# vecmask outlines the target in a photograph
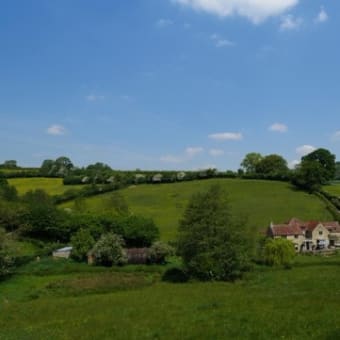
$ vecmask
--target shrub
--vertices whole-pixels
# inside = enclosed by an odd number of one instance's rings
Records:
[[[6,240],[6,236],[4,230],[0,229],[0,277],[4,276],[10,272],[10,269],[13,264],[13,259],[10,255],[8,249]]]
[[[87,256],[88,253],[95,243],[95,241],[90,232],[88,229],[80,229],[78,232],[71,237],[72,250],[71,255],[75,260],[80,261],[86,260]]]
[[[127,263],[127,257],[125,252],[123,248],[124,245],[124,241],[122,237],[118,235],[112,233],[108,233],[101,236],[101,237],[89,253],[94,257],[96,264],[105,265],[103,266],[122,265]]]
[[[263,257],[265,263],[271,266],[280,266],[282,265],[286,267],[290,267],[296,254],[294,246],[292,242],[286,239],[280,239],[268,239],[265,243],[263,251]]]
[[[128,248],[129,247],[148,247],[155,241],[159,238],[159,231],[155,224],[153,220],[139,216],[127,216],[129,217],[124,217],[117,220],[117,224],[122,228],[122,234]]]
[[[151,247],[149,251],[149,259],[151,263],[163,264],[166,262],[166,258],[174,254],[174,250],[171,246],[166,243],[161,242],[157,240]]]
[[[189,278],[189,276],[183,269],[174,267],[176,268],[171,268],[166,270],[162,277],[162,280],[166,282],[179,283],[183,283],[188,282]]]

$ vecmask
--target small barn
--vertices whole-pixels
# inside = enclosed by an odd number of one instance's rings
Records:
[[[66,259],[70,257],[72,249],[74,249],[70,246],[68,247],[66,247],[58,249],[54,251],[53,250],[52,256],[55,258],[66,258]]]
[[[148,263],[149,259],[149,248],[130,248],[126,249],[126,252],[129,264],[144,264]]]
[[[155,174],[152,178],[152,182],[155,183],[161,183],[163,178],[163,175],[159,173],[160,174]]]

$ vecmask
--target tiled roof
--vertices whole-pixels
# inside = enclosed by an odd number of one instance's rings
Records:
[[[272,235],[275,236],[303,235],[305,230],[312,231],[320,224],[321,224],[331,232],[340,232],[340,224],[335,221],[326,222],[312,221],[307,221],[305,222],[293,217],[290,221],[285,224],[276,224],[278,225],[271,224],[270,229]]]
[[[299,235],[303,235],[302,229],[297,226],[281,225],[274,225],[271,227],[273,236],[280,236]]]

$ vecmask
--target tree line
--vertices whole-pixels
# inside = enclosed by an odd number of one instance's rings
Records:
[[[333,180],[337,179],[340,172],[340,163],[336,161],[336,156],[326,149],[320,148],[302,157],[301,162],[293,169],[289,169],[287,162],[281,155],[274,154],[263,156],[259,153],[254,152],[246,155],[241,164],[241,175],[245,178],[256,178],[282,180],[289,181],[297,187],[310,192],[319,191],[322,186]]]
[[[213,168],[194,171],[145,171],[138,169],[129,171],[115,170],[105,163],[98,162],[81,168],[75,166],[71,160],[65,156],[59,157],[55,160],[49,159],[44,160],[40,168],[36,169],[24,169],[17,166],[17,162],[13,160],[6,161],[0,165],[0,174],[2,168],[16,171],[3,173],[2,176],[7,178],[14,177],[57,177],[62,178],[65,185],[85,184],[98,185],[104,185],[98,190],[103,191],[111,191],[110,186],[118,188],[134,184],[150,184],[167,183],[215,178],[234,178],[257,179],[290,181],[299,188],[310,191],[316,191],[320,190],[321,186],[332,180],[340,180],[340,162],[336,162],[335,157],[330,151],[320,148],[307,155],[302,158],[300,163],[293,169],[289,169],[287,161],[282,156],[277,154],[263,155],[257,152],[248,153],[241,162],[240,167],[237,171],[225,170],[227,171],[219,171]],[[75,198],[74,193],[67,193],[66,198],[60,197],[60,201]],[[93,194],[98,193],[93,188]],[[83,193],[86,195],[91,195],[91,193]]]

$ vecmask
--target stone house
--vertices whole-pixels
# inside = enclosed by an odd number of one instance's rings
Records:
[[[317,250],[332,247],[340,247],[340,226],[339,222],[335,221],[328,222],[310,221],[305,222],[295,218],[292,218],[289,222],[282,224],[271,224],[267,231],[267,236],[274,238],[285,238],[289,240],[294,244],[296,251],[301,251],[301,252]]]

